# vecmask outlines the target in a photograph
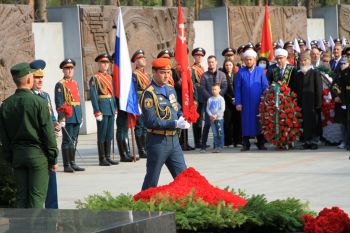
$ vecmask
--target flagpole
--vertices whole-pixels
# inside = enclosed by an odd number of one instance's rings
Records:
[[[129,112],[128,114],[128,121],[131,131],[131,136],[132,148],[133,158],[133,162],[136,162],[136,154],[135,137],[134,131],[135,125],[134,118]]]

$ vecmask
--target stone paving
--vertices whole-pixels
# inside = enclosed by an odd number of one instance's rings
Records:
[[[295,197],[304,201],[308,201],[311,209],[318,211],[324,207],[339,206],[350,214],[350,167],[349,152],[333,147],[322,146],[316,151],[295,149],[287,151],[277,150],[270,146],[268,151],[259,151],[253,146],[251,151],[242,153],[239,148],[225,148],[223,152],[218,154],[212,153],[210,148],[204,155],[197,150],[185,153],[185,158],[188,166],[192,166],[208,179],[210,183],[221,188],[228,186],[232,188],[244,190],[248,194],[265,194],[269,200],[282,199],[289,197]],[[115,195],[122,193],[129,193],[134,194],[140,191],[145,173],[146,160],[142,159],[134,163],[122,163],[116,166],[104,167],[98,166],[98,160],[96,142],[96,134],[79,136],[78,150],[81,156],[77,155],[76,163],[86,168],[86,171],[72,174],[62,172],[63,168],[60,157],[59,163],[60,169],[57,175],[59,194],[59,207],[63,209],[70,209],[75,208],[75,201],[86,197],[92,194],[100,194],[107,191]],[[160,179],[159,185],[167,184],[173,179],[164,165]],[[116,147],[116,159],[119,158]],[[190,138],[190,144],[194,144]]]

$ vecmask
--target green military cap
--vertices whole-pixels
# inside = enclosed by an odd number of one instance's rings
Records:
[[[17,79],[21,78],[33,72],[32,71],[32,70],[29,63],[20,63],[15,65],[10,69],[10,71],[12,76],[14,80]]]

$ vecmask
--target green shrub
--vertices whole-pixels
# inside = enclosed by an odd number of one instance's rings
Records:
[[[183,198],[176,200],[171,199],[166,196],[162,197],[158,196],[154,198],[149,202],[141,201],[134,201],[132,195],[128,194],[124,194],[114,197],[108,192],[105,192],[101,195],[93,195],[89,196],[83,201],[80,200],[76,202],[78,208],[82,209],[103,210],[128,210],[158,212],[175,212],[176,216],[176,223],[179,232],[194,232],[198,231],[215,232],[252,232],[256,233],[261,232],[299,232],[303,230],[303,221],[300,216],[303,214],[310,214],[307,203],[303,203],[295,198],[290,198],[268,202],[264,195],[256,195],[249,197],[240,190],[240,195],[244,196],[248,201],[247,205],[239,209],[233,209],[231,205],[227,205],[221,201],[218,206],[210,205],[195,197],[192,193]]]

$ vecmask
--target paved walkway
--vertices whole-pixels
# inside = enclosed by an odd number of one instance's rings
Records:
[[[269,200],[282,199],[289,197],[294,197],[308,202],[312,210],[319,211],[324,207],[339,206],[350,214],[350,167],[349,152],[332,147],[321,147],[317,151],[302,150],[279,151],[269,147],[269,151],[259,152],[253,147],[251,151],[242,153],[239,148],[227,148],[220,154],[211,153],[210,148],[206,154],[200,154],[198,150],[185,153],[185,158],[188,166],[192,166],[208,179],[210,183],[221,188],[228,186],[232,188],[244,190],[248,194],[265,194]],[[115,195],[122,193],[129,193],[134,194],[140,191],[145,173],[145,159],[132,163],[122,163],[116,166],[104,167],[98,166],[98,161],[96,143],[96,134],[81,135],[79,139],[78,148],[82,158],[77,157],[77,164],[86,167],[86,171],[72,174],[62,172],[62,164],[60,159],[60,171],[58,172],[59,206],[63,209],[75,208],[75,201],[86,197],[91,194],[100,194],[104,191],[108,191]],[[158,185],[166,184],[173,179],[168,171],[164,166]]]

